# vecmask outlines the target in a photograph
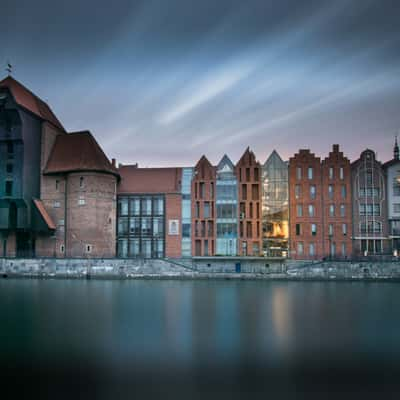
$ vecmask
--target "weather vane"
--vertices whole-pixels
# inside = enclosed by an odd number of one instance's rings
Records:
[[[12,64],[9,62],[7,62],[6,70],[8,74],[8,76],[10,76],[12,72],[13,68]]]

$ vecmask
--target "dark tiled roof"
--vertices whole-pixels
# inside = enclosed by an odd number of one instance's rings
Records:
[[[45,207],[42,201],[37,199],[33,199],[33,202],[37,209],[43,220],[46,224],[49,230],[55,230],[56,228],[56,226],[45,208]]]
[[[12,94],[17,104],[27,110],[31,112],[42,119],[50,123],[65,132],[65,129],[46,103],[40,99],[28,89],[20,83],[11,77],[8,77],[0,81],[0,88],[8,88]]]
[[[121,179],[118,189],[118,194],[161,193],[175,193],[180,192],[182,169],[180,168],[139,168],[135,165],[127,165],[125,166],[120,166],[118,169]]]
[[[118,176],[118,171],[110,162],[97,142],[90,132],[86,131],[81,131],[57,136],[55,143],[44,171],[45,174],[51,174],[82,171],[92,171],[109,173]]]

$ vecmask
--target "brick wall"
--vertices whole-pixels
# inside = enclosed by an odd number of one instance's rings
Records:
[[[165,194],[165,203],[166,207],[165,214],[165,222],[166,226],[165,239],[165,253],[166,257],[177,258],[181,257],[181,252],[182,236],[181,227],[182,209],[181,194]],[[178,221],[179,230],[177,235],[170,234],[169,229],[169,222],[174,220]]]

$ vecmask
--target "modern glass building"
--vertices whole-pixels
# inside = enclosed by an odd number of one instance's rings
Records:
[[[182,168],[182,184],[181,184],[182,202],[182,257],[191,257],[191,193],[191,184],[193,172],[193,168]]]
[[[288,184],[288,163],[282,160],[278,153],[274,150],[269,157],[263,166],[262,181],[263,179],[262,190],[262,206],[263,228],[263,252],[266,257],[288,257],[289,221]]]
[[[238,194],[237,181],[233,164],[227,155],[224,155],[217,167],[216,178],[216,208],[217,220],[216,255],[229,256],[233,256],[237,255],[237,237],[238,227],[237,210]]]
[[[124,258],[133,258],[137,257],[146,258],[163,258],[165,253],[165,200],[164,195],[136,195],[132,196],[119,196],[118,201],[118,256]]]

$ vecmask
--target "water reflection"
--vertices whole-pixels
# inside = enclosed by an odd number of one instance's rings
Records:
[[[397,359],[400,353],[400,322],[396,315],[400,305],[400,293],[396,284],[271,282],[185,281],[79,281],[1,280],[0,285],[0,310],[2,318],[0,347],[1,355],[16,358],[32,357],[37,358],[73,357],[98,360],[118,364],[131,363],[152,365],[157,364],[231,363],[238,364],[255,360],[268,364],[281,363],[308,358],[313,355],[324,356],[354,354],[369,354],[387,359]]]

